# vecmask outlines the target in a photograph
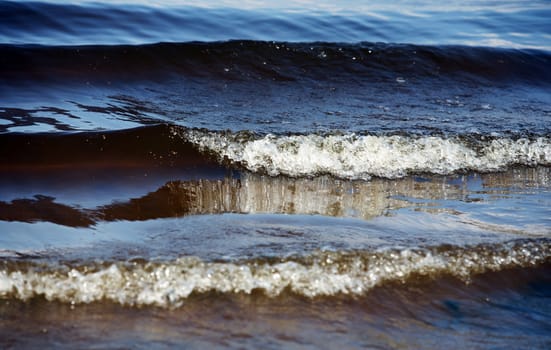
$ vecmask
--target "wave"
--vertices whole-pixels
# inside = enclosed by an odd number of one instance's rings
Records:
[[[460,46],[430,46],[371,43],[347,44],[314,42],[292,43],[257,41],[166,43],[147,45],[38,46],[28,45],[0,45],[0,93],[3,97],[0,107],[0,132],[91,131],[102,129],[119,129],[165,122],[193,128],[207,127],[212,130],[249,130],[262,133],[305,133],[341,130],[356,132],[426,134],[497,133],[533,133],[544,136],[550,133],[549,89],[551,80],[551,53],[542,51],[483,48]]]
[[[166,125],[150,125],[141,127],[112,131],[41,133],[26,134],[22,133],[6,133],[0,135],[0,156],[3,160],[0,164],[0,170],[20,169],[45,169],[78,167],[85,168],[102,168],[163,167],[202,168],[217,167],[214,160],[197,151],[196,147],[188,141],[175,136],[171,128]]]
[[[545,51],[505,49],[461,46],[429,46],[406,44],[391,44],[364,42],[353,44],[325,42],[290,43],[267,41],[229,41],[225,42],[160,43],[144,45],[103,45],[51,46],[20,44],[0,44],[1,63],[0,79],[12,84],[19,81],[46,81],[60,83],[78,82],[99,83],[147,80],[158,80],[177,77],[212,78],[233,81],[255,81],[264,80],[280,82],[312,79],[339,84],[356,84],[363,81],[375,82],[421,82],[425,79],[451,79],[457,82],[473,81],[485,85],[506,81],[517,81],[548,86],[550,79],[551,53]]]
[[[238,39],[287,41],[296,42],[314,41],[357,42],[361,41],[398,42],[405,38],[413,43],[433,43],[501,46],[521,48],[549,48],[549,38],[545,36],[549,15],[549,9],[545,1],[535,1],[518,8],[507,5],[453,4],[454,12],[428,2],[422,2],[408,8],[407,4],[371,4],[367,6],[360,4],[318,4],[305,8],[304,3],[257,4],[230,2],[176,6],[168,4],[157,6],[138,0],[133,3],[93,2],[81,2],[77,5],[48,0],[44,1],[0,1],[0,42],[18,44],[63,45],[79,45],[102,44],[108,45],[153,43],[160,42],[215,41]]]
[[[551,140],[547,137],[526,138],[472,137],[455,137],[447,138],[432,136],[422,137],[393,135],[387,136],[358,135],[354,134],[332,135],[297,135],[285,136],[267,135],[261,138],[249,133],[229,133],[200,130],[174,128],[174,132],[196,145],[204,152],[213,154],[223,161],[242,166],[250,171],[266,173],[272,176],[283,175],[294,177],[304,177],[328,174],[339,178],[352,179],[369,179],[373,176],[385,178],[398,178],[414,174],[425,173],[443,175],[466,171],[487,172],[498,171],[514,165],[545,166],[551,165]]]
[[[194,257],[184,257],[168,262],[143,261],[91,263],[70,263],[44,264],[30,260],[5,260],[0,270],[0,296],[25,300],[42,295],[45,299],[73,303],[87,303],[104,300],[108,300],[125,305],[154,305],[164,307],[178,307],[193,293],[243,293],[248,294],[259,291],[269,296],[275,297],[287,291],[310,298],[321,296],[344,295],[361,295],[382,284],[389,282],[407,282],[422,276],[433,279],[443,275],[450,275],[466,281],[478,274],[510,268],[531,268],[550,262],[551,242],[547,239],[534,239],[465,247],[447,245],[421,249],[383,249],[375,251],[335,252],[322,251],[303,257],[280,259],[225,262],[207,262]]]
[[[468,172],[498,172],[518,165],[531,167],[551,165],[551,139],[547,136],[514,135],[508,136],[472,135],[443,136],[391,135],[365,135],[349,133],[281,135],[268,134],[264,136],[247,131],[235,132],[186,128],[178,126],[162,124],[115,131],[60,133],[9,133],[0,135],[2,164],[0,170],[9,171],[16,169],[50,169],[58,167],[118,168],[125,167],[178,167],[186,169],[222,170],[226,168],[249,171],[272,176],[309,177],[328,175],[336,178],[366,180],[376,177],[394,179],[419,174],[445,175]]]

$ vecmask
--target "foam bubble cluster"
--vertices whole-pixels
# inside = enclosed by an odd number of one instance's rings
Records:
[[[551,164],[551,139],[544,137],[532,139],[523,138],[515,140],[508,138],[498,138],[490,140],[468,141],[458,138],[391,136],[359,136],[354,134],[338,135],[306,135],[280,136],[268,135],[261,138],[248,137],[244,138],[237,134],[222,133],[194,130],[184,130],[183,137],[196,144],[201,150],[213,153],[219,157],[241,165],[253,172],[264,172],[272,176],[283,175],[295,177],[313,176],[327,174],[340,178],[355,179],[368,179],[373,176],[388,178],[398,178],[417,173],[428,173],[444,175],[460,171],[474,171],[487,172],[501,170],[514,164],[533,166]]]
[[[547,240],[533,240],[471,247],[447,247],[420,249],[392,249],[375,251],[339,252],[319,252],[309,256],[272,262],[260,260],[253,260],[241,262],[207,262],[194,257],[186,257],[168,262],[122,262],[79,265],[62,264],[56,266],[25,262],[6,262],[0,271],[0,296],[27,299],[40,295],[47,299],[73,303],[86,303],[102,300],[108,300],[125,305],[154,305],[164,307],[175,307],[182,304],[191,293],[217,292],[222,293],[251,293],[256,290],[271,296],[278,296],[285,290],[308,297],[327,296],[342,294],[360,295],[387,281],[405,281],[413,275],[434,276],[449,274],[468,280],[473,274],[513,267],[533,266],[548,261],[551,257],[551,243]]]

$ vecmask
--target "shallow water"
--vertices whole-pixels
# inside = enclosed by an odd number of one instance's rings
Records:
[[[388,284],[361,298],[340,297],[308,299],[288,294],[273,299],[261,295],[221,294],[205,294],[193,296],[180,308],[169,310],[154,308],[130,308],[107,302],[79,305],[63,304],[36,299],[28,303],[13,301],[1,303],[3,345],[34,346],[53,346],[61,348],[86,347],[90,344],[104,348],[132,347],[143,348],[199,347],[234,348],[246,347],[287,348],[317,347],[322,348],[346,347],[357,348],[439,348],[443,345],[453,348],[529,347],[545,348],[550,344],[548,319],[550,311],[546,297],[549,293],[549,267],[544,266],[530,271],[511,270],[476,278],[468,285],[450,278],[430,282],[420,278],[410,280],[408,285],[397,283]]]
[[[547,2],[492,1],[399,3],[259,2],[210,1],[200,5],[166,0],[154,4],[135,1],[61,3],[57,1],[0,1],[0,343],[2,348],[172,348],[176,347],[255,348],[549,348],[551,341],[551,142],[550,9]]]

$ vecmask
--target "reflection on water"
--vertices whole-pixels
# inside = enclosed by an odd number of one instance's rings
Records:
[[[518,202],[527,210],[533,210],[531,222],[545,225],[547,206],[550,200],[547,191],[551,186],[551,168],[539,167],[535,168],[516,168],[503,173],[446,177],[410,177],[398,180],[376,179],[369,181],[346,181],[328,177],[303,178],[272,177],[244,172],[235,177],[226,176],[222,178],[180,181],[169,181],[159,188],[140,197],[121,200],[91,208],[57,203],[53,197],[38,194],[33,198],[22,198],[0,203],[0,219],[6,221],[22,221],[26,222],[47,221],[74,227],[88,227],[99,221],[110,221],[123,220],[136,221],[192,215],[230,213],[259,213],[317,215],[369,219],[384,215],[391,215],[392,211],[409,207],[430,212],[445,212],[453,214],[467,213],[476,214],[476,206],[486,205],[484,215],[491,215],[493,208],[497,215],[503,215]],[[507,197],[507,208],[500,207],[496,203]]]
[[[64,93],[64,100],[60,100],[58,94],[48,97],[48,93],[40,93],[29,99],[33,102],[27,102],[24,96],[33,90],[25,85],[20,93],[16,93],[18,99],[23,101],[13,101],[14,107],[0,106],[0,133],[13,132],[56,132],[98,130],[115,130],[134,127],[147,124],[158,123],[162,118],[151,102],[138,100],[134,97],[122,94],[103,96],[108,90],[97,94],[87,90],[83,91],[76,87]],[[98,99],[105,100],[105,103],[97,103]],[[13,92],[17,88],[10,86],[10,91]],[[71,100],[76,100],[84,102],[75,102]],[[29,108],[30,103],[35,105]],[[67,90],[67,85],[62,87]]]

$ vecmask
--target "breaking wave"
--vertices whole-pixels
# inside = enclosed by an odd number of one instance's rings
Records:
[[[174,133],[179,133],[187,140],[197,145],[202,151],[214,154],[221,160],[240,165],[253,172],[262,172],[273,176],[282,175],[294,177],[304,177],[326,174],[341,178],[352,179],[368,179],[373,176],[387,178],[398,178],[413,174],[424,173],[443,175],[464,171],[493,172],[515,165],[535,166],[540,165],[546,166],[551,164],[551,141],[548,137],[526,138],[512,138],[458,137],[446,138],[431,136],[418,137],[410,136],[379,136],[348,134],[340,135],[301,135],[283,136],[267,135],[263,137],[256,137],[248,133],[227,133],[188,129],[180,130],[174,129]]]
[[[512,268],[534,267],[549,262],[551,255],[551,242],[547,239],[513,241],[499,244],[487,244],[469,247],[447,246],[411,249],[381,249],[374,251],[334,252],[321,251],[308,256],[273,260],[259,259],[247,261],[213,262],[203,261],[195,257],[184,257],[168,262],[152,262],[138,261],[107,263],[72,263],[46,264],[25,260],[5,260],[0,271],[0,295],[24,300],[40,296],[46,299],[72,303],[85,303],[106,300],[130,306],[153,305],[164,307],[178,307],[193,293],[251,293],[258,291],[272,297],[277,296],[286,291],[307,297],[342,295],[360,295],[385,282],[407,282],[412,278],[423,276],[433,278],[443,275],[450,275],[467,281],[476,274]]]

